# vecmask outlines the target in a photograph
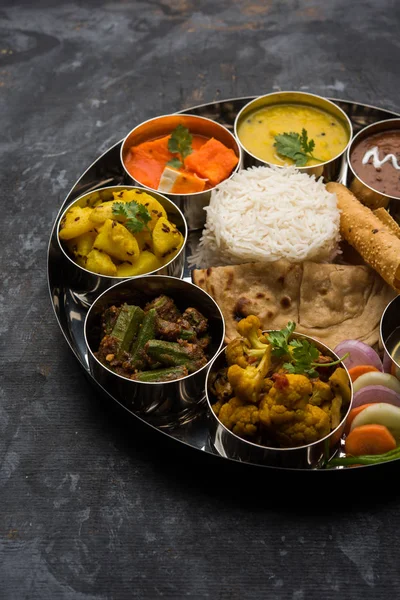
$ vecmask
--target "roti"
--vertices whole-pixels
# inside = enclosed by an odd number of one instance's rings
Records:
[[[227,343],[237,335],[236,322],[250,314],[256,314],[260,319],[263,329],[282,329],[290,320],[297,322],[296,330],[316,338],[332,348],[345,339],[358,339],[372,346],[378,342],[380,318],[385,307],[396,294],[372,268],[362,265],[347,265],[307,262],[297,264],[283,259],[272,263],[252,263],[192,271],[193,282],[209,293],[220,307],[225,319]]]
[[[353,265],[322,264],[307,262],[303,264],[303,275],[300,290],[299,317],[297,331],[315,337],[333,349],[337,344],[346,339],[355,339],[366,343],[372,346],[379,341],[379,328],[382,312],[391,299],[395,297],[396,292],[379,277],[374,270],[367,266]]]
[[[237,336],[236,323],[247,315],[254,314],[259,317],[265,328],[272,329],[279,329],[285,326],[289,320],[297,320],[299,309],[300,287],[302,272],[302,266],[283,259],[272,263],[248,263],[240,265],[221,267],[213,267],[202,270],[196,270],[192,272],[193,282],[209,293],[216,301],[224,315],[226,330],[226,337],[228,341]]]

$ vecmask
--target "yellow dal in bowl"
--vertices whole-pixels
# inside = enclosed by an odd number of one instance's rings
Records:
[[[241,143],[251,154],[263,161],[277,165],[291,165],[295,163],[292,159],[278,155],[274,144],[276,135],[293,132],[301,134],[303,128],[307,130],[308,140],[313,139],[316,144],[312,154],[320,160],[308,159],[306,167],[326,162],[334,158],[344,150],[349,140],[349,134],[344,124],[338,118],[323,110],[302,104],[285,104],[281,103],[258,109],[246,116],[238,126],[237,131]]]

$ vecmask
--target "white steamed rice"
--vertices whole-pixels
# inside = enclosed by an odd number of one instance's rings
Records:
[[[210,266],[245,263],[254,261],[269,262],[284,258],[297,262],[308,260],[320,262],[331,260],[338,249],[340,216],[335,195],[327,192],[323,182],[297,170],[293,167],[286,168],[270,167],[254,167],[240,171],[213,191],[209,206],[205,208],[207,215],[206,223],[198,247],[190,260],[191,265],[202,268]]]

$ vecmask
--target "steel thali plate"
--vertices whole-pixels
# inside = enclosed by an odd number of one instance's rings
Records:
[[[57,240],[57,222],[63,210],[75,199],[85,193],[102,187],[128,184],[120,160],[121,140],[93,162],[77,181],[66,197],[55,220],[49,241],[47,270],[49,293],[56,318],[64,338],[93,386],[106,400],[118,404],[134,418],[138,419],[159,433],[168,437],[183,445],[182,450],[187,446],[230,463],[239,462],[229,458],[221,457],[210,444],[205,402],[201,402],[196,409],[178,416],[175,426],[171,427],[171,421],[154,420],[151,416],[138,415],[116,397],[107,392],[91,374],[84,339],[83,328],[86,312],[63,282],[62,272],[59,267],[61,253]],[[240,109],[255,97],[251,96],[208,103],[181,111],[209,118],[218,121],[232,131],[235,118]],[[400,116],[396,113],[385,109],[339,99],[329,98],[345,111],[352,121],[354,133],[375,122]],[[189,234],[184,277],[190,279],[190,271],[187,265],[187,258],[197,244],[200,232],[194,231]],[[384,465],[376,465],[372,467],[354,467],[351,471],[378,469]],[[270,467],[248,463],[253,467],[267,469],[282,470],[278,467]],[[317,469],[312,472],[323,472]]]

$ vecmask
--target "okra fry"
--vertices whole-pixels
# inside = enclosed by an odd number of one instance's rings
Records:
[[[114,337],[120,341],[117,357],[121,357],[123,353],[128,351],[131,345],[133,340],[137,335],[144,316],[144,312],[140,307],[124,304],[120,312],[111,334]]]
[[[136,373],[132,378],[135,380],[145,382],[161,382],[170,381],[184,377],[188,374],[188,369],[184,366],[179,366],[177,367],[173,367],[158,369],[150,371],[145,371]]]
[[[147,342],[155,337],[157,313],[155,309],[150,309],[145,315],[137,338],[133,343],[131,350],[131,356],[130,363],[132,367],[139,369],[144,367],[146,360],[144,349]]]
[[[185,318],[175,304],[173,299],[165,295],[161,294],[143,306],[132,305],[127,302],[105,309],[101,317],[102,331],[103,335],[96,355],[103,364],[120,375],[134,380],[152,383],[158,381],[174,381],[197,371],[207,364],[207,357],[204,351],[209,341],[209,336],[201,334],[199,338],[196,332],[196,327],[207,324],[207,320],[195,309],[186,309],[186,314],[189,318]]]
[[[181,365],[186,366],[190,373],[197,370],[206,364],[207,360],[201,348],[193,344],[182,345],[178,343],[152,339],[147,342],[145,348],[146,354],[153,360],[155,360],[169,366],[177,366]]]

